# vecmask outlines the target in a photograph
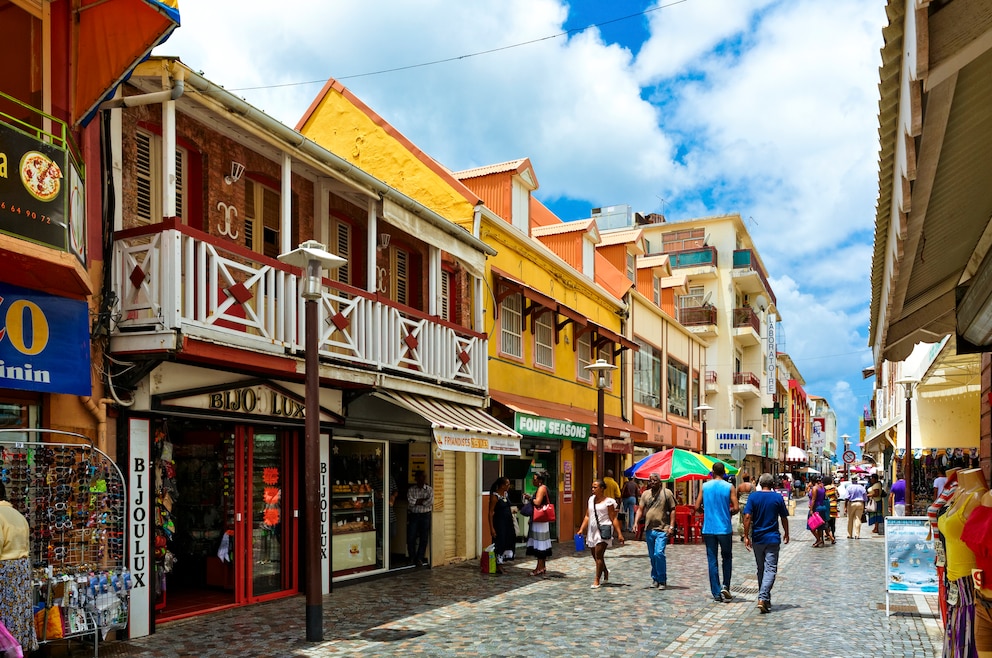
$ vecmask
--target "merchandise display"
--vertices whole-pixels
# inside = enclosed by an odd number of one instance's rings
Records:
[[[77,637],[105,635],[111,630],[123,628],[127,624],[131,576],[125,568],[126,498],[123,476],[112,460],[105,454],[89,445],[40,442],[6,441],[0,434],[0,476],[7,488],[9,502],[28,519],[31,528],[29,557],[33,568],[33,594],[38,642]]]

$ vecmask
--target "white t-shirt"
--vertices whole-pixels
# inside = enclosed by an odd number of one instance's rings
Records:
[[[848,500],[848,490],[847,492],[848,485],[847,481],[841,481],[839,485],[837,486],[838,496],[840,500]]]
[[[947,480],[946,476],[939,476],[934,480],[933,484],[933,488],[937,490],[936,493],[936,497],[940,496],[946,484]]]

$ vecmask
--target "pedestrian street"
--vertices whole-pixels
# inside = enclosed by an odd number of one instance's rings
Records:
[[[701,544],[675,544],[668,547],[668,590],[650,588],[650,570],[644,542],[633,541],[608,551],[609,580],[598,590],[590,589],[594,564],[589,555],[576,553],[571,544],[557,544],[545,578],[528,576],[534,560],[521,557],[508,564],[506,575],[481,575],[477,562],[414,570],[385,578],[337,586],[324,600],[324,642],[305,642],[304,600],[301,596],[160,625],[154,635],[129,642],[110,642],[99,647],[103,656],[394,656],[405,655],[452,656],[740,656],[895,657],[940,655],[940,627],[935,596],[892,595],[890,617],[885,614],[883,538],[871,536],[869,527],[862,528],[862,540],[848,540],[842,530],[836,544],[814,549],[802,509],[789,519],[795,541],[783,547],[770,615],[756,609],[757,582],[753,557],[738,540],[734,542],[733,601],[715,604],[708,592],[705,547]],[[72,655],[91,655],[77,645]]]

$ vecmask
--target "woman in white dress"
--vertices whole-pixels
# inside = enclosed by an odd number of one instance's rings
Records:
[[[596,589],[600,587],[602,582],[608,581],[609,573],[605,561],[605,554],[607,547],[612,546],[614,537],[619,544],[623,544],[624,540],[618,517],[618,506],[616,501],[605,494],[606,486],[602,479],[594,481],[592,485],[593,494],[588,501],[586,514],[579,529],[578,534],[584,534],[586,543],[591,552],[596,564],[595,578],[591,588]]]
[[[529,575],[536,576],[542,576],[546,574],[546,560],[552,556],[552,542],[549,522],[535,522],[532,518],[528,535],[526,554],[537,558],[537,566]],[[533,474],[532,482],[537,489],[531,501],[535,508],[554,502],[546,485],[548,475],[546,471],[540,471]]]

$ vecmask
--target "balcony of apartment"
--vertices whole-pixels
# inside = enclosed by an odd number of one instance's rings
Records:
[[[304,300],[299,270],[172,220],[161,223],[120,232],[115,235],[113,261],[113,288],[119,298],[119,318],[110,338],[114,352],[143,353],[181,352],[189,339],[265,354],[296,357],[305,349]],[[480,334],[356,288],[325,279],[319,304],[319,356],[326,364],[463,387],[478,393],[487,390],[487,338]]]
[[[706,246],[668,253],[670,265],[673,271],[678,269],[680,274],[685,274],[696,279],[715,279],[718,274],[717,250],[713,247]]]
[[[761,394],[760,387],[760,379],[755,373],[749,372],[735,372],[733,376],[733,383],[731,387],[731,394],[737,396],[744,398],[759,398]]]
[[[742,307],[733,309],[733,314],[732,331],[735,342],[740,345],[746,347],[758,345],[761,339],[760,321],[756,312],[751,307]]]
[[[707,370],[705,373],[705,393],[716,393],[718,390],[718,380],[717,371],[711,370]]]
[[[702,338],[713,338],[718,335],[717,320],[717,308],[708,305],[707,306],[691,307],[684,307],[680,309],[679,319],[682,325],[686,327],[690,332]]]
[[[731,275],[738,288],[744,293],[753,294],[763,293],[768,295],[773,305],[776,304],[776,298],[767,280],[767,276],[756,255],[751,249],[742,249],[733,251],[733,268]]]

